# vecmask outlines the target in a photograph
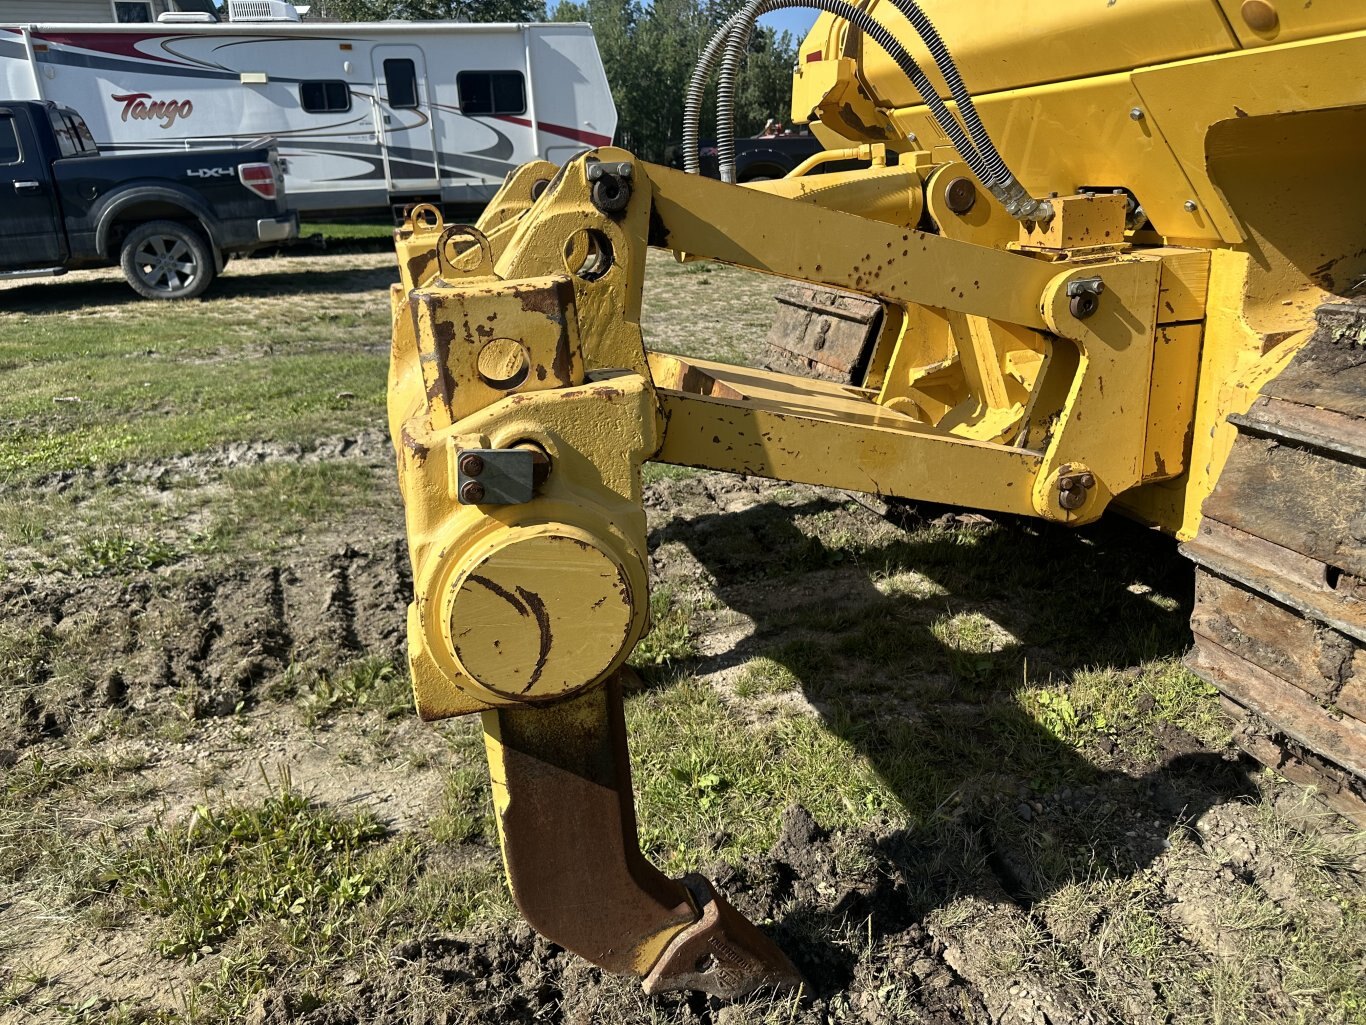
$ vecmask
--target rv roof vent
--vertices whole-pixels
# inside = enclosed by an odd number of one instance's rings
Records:
[[[230,21],[287,21],[296,22],[301,20],[300,14],[293,4],[282,0],[228,0],[228,12]]]
[[[177,12],[167,11],[161,13],[156,20],[160,23],[186,24],[191,23],[214,23],[218,21],[217,17],[212,14],[204,12]]]

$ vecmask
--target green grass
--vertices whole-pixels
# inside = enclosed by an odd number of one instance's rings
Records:
[[[355,922],[358,909],[381,881],[365,858],[366,849],[386,831],[368,814],[339,815],[316,807],[284,781],[261,803],[214,808],[201,803],[185,825],[148,827],[143,841],[120,854],[115,872],[118,891],[140,908],[165,919],[160,948],[167,954],[194,958],[211,952],[245,926],[267,924],[278,928],[284,941],[297,949],[328,944],[338,932]]]
[[[627,704],[627,718],[635,766],[642,847],[672,874],[697,869],[701,858],[720,856],[734,859],[766,850],[776,837],[782,812],[793,803],[802,803],[826,826],[841,827],[864,822],[875,813],[900,810],[900,802],[857,748],[809,716],[782,717],[748,729],[734,722],[728,708],[712,686],[684,675],[663,688],[636,695]],[[713,849],[711,837],[724,837],[719,849]]]
[[[629,665],[639,669],[656,669],[684,662],[695,654],[696,649],[691,623],[692,608],[689,603],[678,598],[671,586],[665,585],[653,588],[650,597],[650,613],[651,625],[648,632],[639,642],[629,659]]]
[[[306,237],[318,233],[322,234],[328,244],[361,239],[372,240],[392,240],[395,227],[386,221],[332,222],[313,222],[305,221],[300,224],[300,237]]]
[[[412,694],[406,668],[383,656],[366,656],[333,669],[321,668],[305,674],[306,678],[281,685],[292,687],[299,695],[298,703],[306,722],[315,725],[344,709],[373,709],[390,718],[412,713]]]
[[[331,279],[307,291],[307,278],[291,292],[252,298],[213,294],[199,302],[169,304],[134,301],[37,315],[21,312],[9,315],[0,342],[0,371],[5,379],[7,429],[0,439],[0,480],[12,486],[35,476],[131,461],[157,459],[242,440],[306,441],[382,423],[389,328],[388,304],[381,287],[389,272],[380,270],[367,282],[371,294],[362,302],[325,291]]]

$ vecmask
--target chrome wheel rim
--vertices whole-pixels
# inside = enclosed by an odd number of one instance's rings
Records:
[[[174,236],[166,235],[156,235],[149,238],[138,247],[134,255],[134,262],[140,279],[150,288],[158,291],[171,292],[179,291],[190,286],[198,276],[199,270],[194,253],[184,241]]]

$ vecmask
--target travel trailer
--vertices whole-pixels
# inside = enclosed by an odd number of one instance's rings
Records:
[[[48,99],[82,111],[102,151],[115,151],[256,145],[273,138],[284,161],[290,205],[306,214],[351,213],[386,209],[419,200],[452,204],[483,203],[496,191],[508,171],[538,157],[558,163],[588,147],[611,144],[617,116],[591,27],[581,24],[350,23],[302,21],[296,8],[279,0],[229,0],[230,21],[219,23],[209,14],[167,13],[151,24],[20,24],[0,26],[0,99]]]

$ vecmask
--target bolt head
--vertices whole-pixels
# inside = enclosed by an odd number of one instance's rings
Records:
[[[466,482],[461,486],[459,494],[461,502],[465,504],[479,504],[485,498],[485,489],[482,483],[472,480]]]
[[[476,477],[483,473],[485,466],[484,460],[480,456],[472,454],[466,454],[461,457],[459,461],[459,469],[462,474],[469,477]]]
[[[1074,481],[1072,477],[1066,476],[1059,478],[1058,485],[1060,491],[1070,491],[1074,486]]]
[[[1128,114],[1132,121],[1140,121],[1144,119],[1145,113],[1143,109],[1138,107],[1133,107]]]
[[[1187,212],[1195,212],[1198,208],[1198,204],[1193,200],[1188,200],[1182,205]]]
[[[1086,473],[1079,478],[1079,482],[1082,488],[1089,489],[1093,487],[1095,483],[1094,475]]]
[[[964,214],[970,211],[975,204],[977,197],[977,188],[974,182],[966,177],[957,177],[950,181],[945,188],[945,203],[951,211],[958,214]]]

